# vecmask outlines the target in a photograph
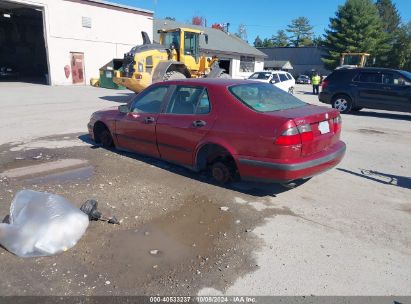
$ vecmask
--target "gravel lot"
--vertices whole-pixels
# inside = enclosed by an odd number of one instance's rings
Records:
[[[95,147],[85,135],[88,118],[93,111],[126,102],[132,95],[127,91],[115,91],[82,86],[56,87],[16,83],[0,83],[0,177],[0,218],[8,214],[11,201],[17,191],[26,188],[61,194],[78,206],[91,197],[97,199],[103,212],[121,219],[120,227],[100,222],[91,223],[85,235],[74,248],[62,254],[44,258],[21,259],[0,248],[0,295],[220,295],[411,295],[411,114],[365,110],[353,115],[343,115],[343,139],[347,145],[347,153],[342,163],[334,169],[316,177],[295,189],[287,190],[279,186],[237,183],[228,188],[222,188],[211,183],[206,176],[192,173],[182,168],[149,158]],[[308,103],[319,104],[316,97],[310,94],[311,86],[297,85],[295,95]],[[47,172],[53,161],[76,158],[78,165]],[[45,169],[42,173],[30,174],[33,164]],[[17,168],[22,172],[18,177],[3,177]],[[160,250],[158,255],[149,255],[152,249]]]

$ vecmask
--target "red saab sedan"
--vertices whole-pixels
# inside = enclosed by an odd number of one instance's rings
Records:
[[[344,155],[346,147],[340,139],[341,127],[341,119],[338,110],[307,104],[270,84],[244,80],[200,79],[188,79],[157,83],[152,85],[138,95],[127,105],[96,112],[91,117],[88,127],[91,138],[104,147],[114,146],[119,149],[140,153],[178,164],[196,171],[209,170],[213,178],[220,183],[229,183],[235,176],[245,180],[285,183],[301,179],[306,179],[332,168],[340,162]]]

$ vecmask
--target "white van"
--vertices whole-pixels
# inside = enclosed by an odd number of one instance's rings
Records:
[[[291,94],[293,94],[295,85],[295,80],[291,74],[287,72],[283,71],[263,71],[259,72],[256,72],[247,78],[249,79],[267,83],[271,83],[277,87]]]

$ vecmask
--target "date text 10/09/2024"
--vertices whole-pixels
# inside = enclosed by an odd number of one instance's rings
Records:
[[[241,296],[197,296],[193,297],[185,296],[156,296],[149,298],[150,303],[257,303],[256,299],[255,297]]]

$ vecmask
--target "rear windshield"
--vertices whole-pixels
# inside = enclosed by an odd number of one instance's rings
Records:
[[[240,101],[252,109],[258,112],[269,112],[282,110],[301,107],[305,106],[307,104],[292,95],[272,85],[272,84],[259,83],[257,84],[247,84],[235,85],[228,88],[231,93]]]

